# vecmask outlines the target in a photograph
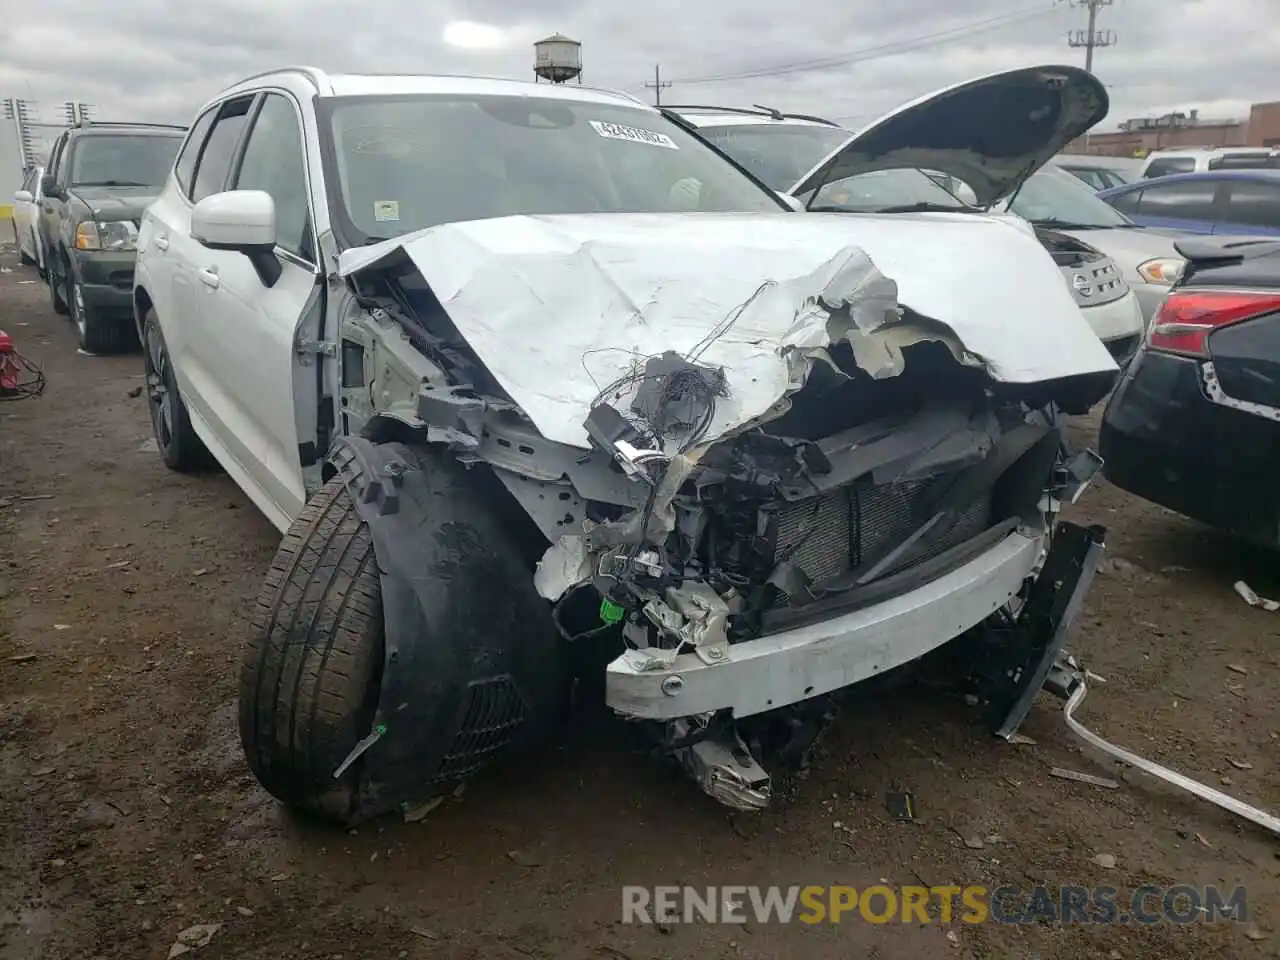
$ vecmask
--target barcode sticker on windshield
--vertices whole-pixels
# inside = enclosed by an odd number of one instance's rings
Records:
[[[599,121],[589,121],[591,125],[598,135],[602,137],[652,145],[678,150],[678,146],[668,135],[626,125]]]

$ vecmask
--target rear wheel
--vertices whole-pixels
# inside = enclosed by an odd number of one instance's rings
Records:
[[[36,258],[28,253],[20,247],[19,250],[19,255],[20,263],[25,266],[35,265],[37,262]],[[33,245],[33,251],[35,248]]]
[[[358,763],[338,780],[332,774],[371,728],[377,703],[384,647],[379,573],[368,528],[359,517],[342,480],[334,478],[309,501],[284,537],[257,602],[250,641],[242,663],[239,699],[239,725],[243,748],[254,775],[273,796],[299,811],[332,820],[345,820],[355,811]]]
[[[166,465],[177,472],[187,472],[208,465],[210,458],[205,447],[192,428],[187,410],[178,390],[164,339],[154,310],[148,310],[144,320],[143,333],[144,369],[149,410],[157,447]]]
[[[47,282],[50,294],[51,306],[56,314],[65,316],[69,314],[69,307],[65,295],[64,285],[70,273],[70,266],[64,262],[62,275],[60,275],[50,262],[47,268]]]

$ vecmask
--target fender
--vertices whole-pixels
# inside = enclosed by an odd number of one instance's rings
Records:
[[[370,747],[362,754],[355,822],[414,805],[450,789],[499,758],[544,736],[554,727],[569,691],[564,652],[547,603],[535,592],[531,568],[496,511],[484,501],[475,476],[444,453],[400,443],[377,444],[359,437],[340,437],[328,458],[350,493],[359,516],[368,525],[380,574],[386,650]]]

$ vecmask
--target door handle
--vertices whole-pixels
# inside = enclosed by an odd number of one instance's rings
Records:
[[[215,268],[204,268],[197,271],[199,277],[202,282],[211,288],[216,289],[220,282]]]
[[[166,235],[160,234],[154,237],[153,241],[155,246],[162,251],[168,249],[169,245],[169,241]]]

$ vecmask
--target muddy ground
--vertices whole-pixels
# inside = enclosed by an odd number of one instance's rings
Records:
[[[1083,753],[1062,722],[1059,702],[1043,695],[1023,730],[1034,744],[999,745],[977,725],[971,707],[916,689],[859,700],[843,711],[809,776],[762,818],[734,818],[673,773],[631,753],[634,742],[609,718],[585,720],[545,753],[474,784],[418,823],[380,822],[352,834],[295,823],[252,779],[240,753],[234,722],[237,665],[248,610],[277,543],[276,533],[224,474],[182,477],[165,470],[151,444],[138,355],[100,359],[77,354],[68,322],[51,311],[45,287],[9,253],[0,258],[0,324],[48,374],[41,398],[0,405],[0,958],[166,958],[178,932],[199,922],[222,925],[195,958],[597,958],[1040,957],[1280,957],[1280,860],[1275,839],[1219,810],[1137,778],[1112,790],[1049,776],[1054,766],[1116,777],[1117,770]],[[1280,597],[1280,562],[1100,483],[1073,512],[1110,528],[1110,563],[1096,584],[1072,646],[1107,683],[1096,686],[1081,715],[1098,732],[1261,806],[1280,809],[1280,616],[1248,608],[1231,590],[1236,579]],[[896,924],[674,926],[667,929],[619,923],[622,884],[875,884],[897,884],[1247,885],[1250,922],[1107,926]],[[886,790],[911,790],[920,822],[895,822],[883,806]]]

